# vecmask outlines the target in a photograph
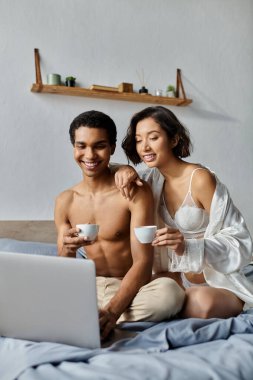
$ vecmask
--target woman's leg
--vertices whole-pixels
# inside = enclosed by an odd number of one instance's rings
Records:
[[[234,294],[228,290],[215,288],[204,286],[194,286],[186,289],[186,296],[184,305],[179,317],[187,318],[191,317],[200,318],[226,318],[238,315],[243,309],[244,302],[241,300]]]

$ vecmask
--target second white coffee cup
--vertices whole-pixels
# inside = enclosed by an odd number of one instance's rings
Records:
[[[146,226],[136,227],[134,228],[135,234],[137,238],[142,244],[151,243],[154,239],[157,228],[157,226],[153,225],[151,226]]]
[[[95,240],[96,237],[98,233],[99,229],[99,225],[95,224],[77,224],[76,227],[80,230],[79,235],[80,236],[88,237],[86,238],[89,240]]]

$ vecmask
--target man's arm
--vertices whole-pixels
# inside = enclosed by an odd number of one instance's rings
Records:
[[[131,249],[133,264],[122,280],[120,288],[112,299],[100,313],[100,325],[102,328],[102,338],[105,338],[115,325],[117,320],[120,316],[129,306],[141,287],[149,282],[152,274],[153,254],[153,249],[151,244],[142,244],[138,242],[134,233],[134,227],[148,225],[152,225],[154,222],[154,205],[153,196],[148,184],[144,183],[143,187],[138,187],[134,196],[129,202],[129,207],[131,214],[131,224],[130,229]]]
[[[57,234],[57,239],[58,255],[68,257],[76,257],[76,253],[77,249],[85,245],[90,244],[90,242],[85,242],[85,237],[78,237],[78,229],[72,227],[68,219],[68,211],[71,203],[72,197],[72,191],[67,191],[60,194],[57,198],[55,204],[55,213],[54,217],[58,235]]]

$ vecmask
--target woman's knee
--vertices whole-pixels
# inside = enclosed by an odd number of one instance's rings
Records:
[[[187,289],[186,290],[186,294],[184,306],[182,312],[182,317],[186,317],[201,318],[205,319],[210,318],[213,308],[213,297],[210,297],[210,295],[206,287],[192,287]]]
[[[186,294],[185,303],[182,312],[182,317],[193,317],[206,319],[215,317],[224,318],[237,315],[241,312],[243,305],[242,303],[235,295],[228,291],[221,289],[217,289],[209,287],[193,287],[186,290]]]

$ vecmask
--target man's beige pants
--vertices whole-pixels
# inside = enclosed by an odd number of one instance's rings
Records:
[[[184,301],[185,293],[181,287],[172,279],[164,277],[160,277],[141,287],[129,307],[121,316],[117,323],[129,321],[152,321],[157,322],[171,318],[181,310]],[[109,302],[119,289],[121,284],[121,280],[114,278],[98,277],[96,278],[97,286],[97,290],[98,308],[104,308]]]

